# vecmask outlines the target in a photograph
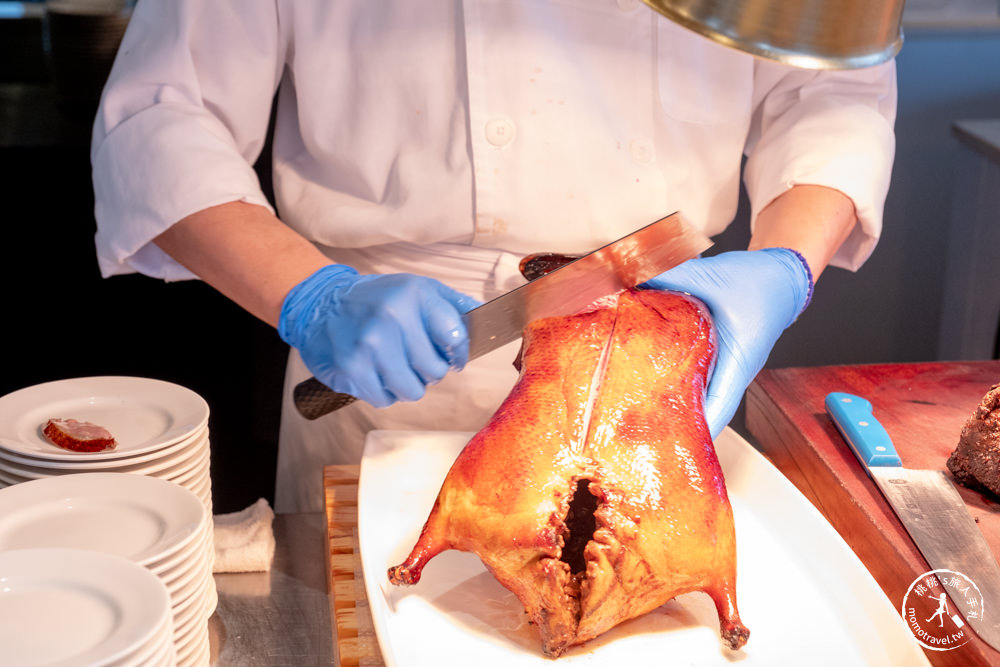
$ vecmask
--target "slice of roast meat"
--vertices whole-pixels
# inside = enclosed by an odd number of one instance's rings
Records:
[[[105,428],[87,421],[72,419],[49,419],[43,427],[43,434],[54,444],[64,449],[77,452],[97,452],[115,448],[117,444],[112,434]]]

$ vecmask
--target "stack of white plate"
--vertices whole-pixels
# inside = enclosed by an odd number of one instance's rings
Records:
[[[122,472],[156,477],[176,483],[192,491],[212,512],[208,426],[209,407],[202,397],[189,389],[169,382],[141,377],[104,376],[68,379],[34,385],[0,397],[0,487],[42,478],[84,472]],[[74,419],[93,423],[108,429],[118,442],[115,449],[98,452],[76,452],[63,449],[51,443],[41,432],[48,419]]]
[[[3,582],[0,595],[0,665],[128,666],[171,667],[176,661],[168,593],[162,582],[144,568],[122,557],[87,550],[52,548],[38,548],[0,552],[0,570]]]
[[[218,602],[212,570],[214,555],[212,516],[199,498],[183,487],[154,477],[98,472],[42,478],[0,489],[0,553],[22,549],[49,548],[84,549],[122,557],[144,567],[161,581],[168,593],[172,620],[173,644],[178,665],[207,665],[210,657],[208,621]]]

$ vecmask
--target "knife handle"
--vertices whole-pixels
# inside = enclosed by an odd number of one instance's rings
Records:
[[[293,403],[302,416],[309,420],[313,420],[351,404],[359,399],[349,394],[336,392],[325,385],[314,377],[310,378],[299,383],[293,390]]]
[[[867,468],[872,467],[901,467],[902,463],[887,432],[873,414],[872,404],[866,399],[843,392],[831,392],[825,398],[826,410],[856,456]]]

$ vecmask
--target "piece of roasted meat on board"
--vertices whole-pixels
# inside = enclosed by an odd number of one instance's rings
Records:
[[[1000,498],[1000,384],[996,384],[989,389],[963,426],[956,449],[952,453],[947,461],[947,466],[954,476],[964,485],[977,490],[993,494],[994,499]]]

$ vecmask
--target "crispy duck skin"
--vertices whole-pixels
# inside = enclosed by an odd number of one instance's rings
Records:
[[[485,427],[470,440],[449,471],[418,540],[407,559],[387,573],[393,584],[415,584],[427,562],[443,550],[456,549],[476,553],[496,579],[518,597],[541,636],[543,651],[553,658],[629,619],[647,613],[680,594],[704,590],[716,604],[724,643],[735,650],[745,643],[749,633],[740,620],[735,599],[736,551],[733,518],[722,473],[703,414],[704,391],[716,350],[712,324],[704,305],[689,296],[670,292],[629,290],[583,314],[533,321],[524,331],[518,382]]]

